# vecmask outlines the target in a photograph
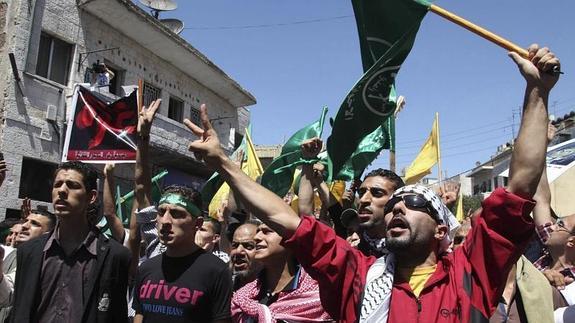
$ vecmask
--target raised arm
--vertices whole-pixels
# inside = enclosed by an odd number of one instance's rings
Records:
[[[113,193],[115,184],[114,177],[114,171],[115,165],[112,163],[107,163],[104,168],[104,176],[103,199],[103,213],[109,225],[112,236],[117,242],[123,243],[125,234],[124,228],[121,220],[117,216],[116,211],[115,198]]]
[[[540,180],[538,184],[537,190],[533,198],[536,202],[535,208],[533,209],[533,213],[535,225],[544,225],[547,223],[551,223],[555,222],[555,221],[552,215],[551,204],[551,193],[548,181],[546,166],[543,170]],[[550,123],[549,123],[547,135],[548,143],[552,140],[555,134],[556,130],[554,126]]]
[[[151,205],[151,172],[149,162],[149,146],[151,126],[154,117],[161,104],[161,100],[156,100],[151,103],[149,108],[143,107],[139,114],[137,129],[139,137],[137,147],[135,171],[135,181],[134,202],[131,214],[130,223],[130,229],[129,248],[132,254],[132,262],[130,268],[130,273],[134,278],[136,272],[139,259],[140,243],[141,239],[138,227],[135,210],[140,210]]]
[[[197,126],[187,119],[183,121],[186,125],[199,139],[190,143],[189,148],[198,158],[203,160],[218,171],[235,193],[237,198],[241,201],[246,208],[284,238],[290,237],[297,228],[300,222],[300,218],[281,198],[254,181],[241,171],[241,169],[231,160],[227,157],[221,147],[217,134],[210,123],[205,105],[201,105],[200,114],[202,123],[202,127]]]
[[[527,82],[525,93],[522,118],[518,136],[515,142],[511,160],[509,185],[508,190],[524,198],[532,198],[536,191],[545,163],[547,140],[548,113],[547,109],[549,92],[558,80],[559,75],[553,72],[554,68],[559,68],[560,64],[559,59],[546,48],[539,48],[536,44],[529,46],[529,59],[525,59],[513,52],[509,54],[518,66],[521,73]]]
[[[314,171],[313,164],[303,164],[300,183],[298,190],[298,203],[299,213],[302,214],[312,215],[314,212]],[[302,143],[301,147],[303,159],[312,159],[316,158],[318,153],[321,151],[322,145],[321,139],[317,138],[313,138]]]

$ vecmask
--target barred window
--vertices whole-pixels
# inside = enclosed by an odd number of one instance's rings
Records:
[[[183,122],[184,108],[184,102],[174,97],[170,97],[169,102],[168,117],[173,120],[180,122]]]
[[[161,89],[154,86],[146,82],[144,82],[143,91],[143,105],[147,107],[149,107],[152,101],[153,101],[161,97]]]
[[[192,106],[191,105],[190,112],[190,119],[193,123],[197,125],[201,125],[200,113],[199,109]]]

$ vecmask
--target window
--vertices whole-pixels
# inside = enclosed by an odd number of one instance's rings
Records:
[[[169,102],[168,117],[173,120],[180,122],[183,122],[183,118],[184,102],[176,98],[172,97],[170,97]]]
[[[241,144],[243,140],[244,136],[236,131],[235,133],[234,144],[234,149],[238,149]]]
[[[114,73],[114,77],[110,81],[109,88],[109,92],[115,95],[120,96],[122,95],[122,88],[125,71],[114,68],[110,66],[108,62],[106,62],[106,67]]]
[[[72,55],[73,45],[69,44],[46,33],[42,32],[40,41],[37,64],[36,67],[36,74],[56,82],[64,85],[67,83],[68,79]]]
[[[161,97],[161,89],[155,87],[146,82],[144,82],[143,91],[143,104],[148,108],[151,103],[151,102]]]
[[[34,159],[24,157],[23,159],[20,179],[19,198],[23,198],[27,197],[31,199],[47,202],[51,202],[52,182],[54,173],[57,168],[56,164]]]
[[[193,123],[197,125],[201,125],[200,113],[199,109],[195,108],[196,107],[191,106],[190,111],[190,119]]]

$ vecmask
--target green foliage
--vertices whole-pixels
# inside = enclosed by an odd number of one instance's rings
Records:
[[[473,212],[481,207],[481,204],[483,200],[483,196],[472,196],[464,195],[463,198],[463,212],[466,217],[469,212],[469,211]]]

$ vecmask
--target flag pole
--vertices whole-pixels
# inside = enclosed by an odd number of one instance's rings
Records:
[[[394,118],[394,122],[397,117],[398,113],[403,109],[406,103],[405,97],[401,96],[399,96],[396,103],[396,108],[393,114],[388,117],[390,118]],[[390,165],[390,170],[395,173],[396,171],[396,159],[395,146],[393,151],[390,149],[389,163]],[[395,133],[392,135],[395,137]],[[395,132],[395,128],[394,131]]]
[[[492,42],[509,51],[512,51],[517,53],[524,58],[528,58],[528,51],[505,39],[471,22],[444,9],[433,4],[429,8],[430,11],[482,37],[487,40]]]
[[[439,114],[440,113],[436,112],[436,123],[437,143],[437,148],[438,164],[437,162],[438,168],[438,176],[439,184],[440,186],[443,180],[442,176],[442,172],[440,146],[440,139],[439,120]]]
[[[144,103],[143,100],[143,85],[144,83],[142,79],[138,79],[138,90],[137,97],[138,113],[140,112]]]

